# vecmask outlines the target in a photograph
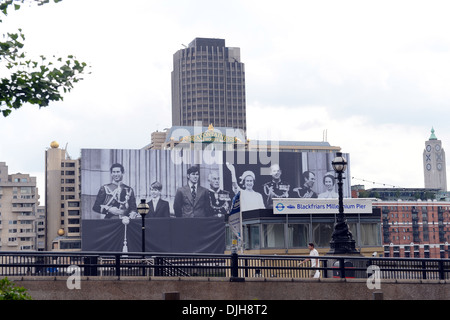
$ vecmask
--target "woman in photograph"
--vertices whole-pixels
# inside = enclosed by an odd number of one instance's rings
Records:
[[[338,198],[338,194],[335,191],[335,178],[333,174],[332,173],[328,173],[324,176],[323,181],[323,183],[325,187],[326,191],[320,194],[319,194],[318,198]]]
[[[234,193],[241,192],[241,211],[247,211],[259,209],[265,209],[263,198],[261,194],[253,190],[255,182],[255,175],[252,171],[246,170],[240,177],[240,184],[242,188],[238,185],[236,177],[235,170],[234,166],[228,163],[227,162],[227,166],[231,173],[232,179],[232,184]]]

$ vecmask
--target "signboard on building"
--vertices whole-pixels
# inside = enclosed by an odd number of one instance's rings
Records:
[[[273,210],[273,214],[335,214],[339,213],[339,204],[337,198],[329,199],[301,199],[288,198],[284,199],[274,199],[273,202],[274,209]],[[372,199],[366,198],[345,198],[343,200],[344,212],[351,214],[372,214]]]

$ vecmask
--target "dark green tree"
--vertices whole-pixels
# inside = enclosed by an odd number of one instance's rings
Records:
[[[366,190],[360,190],[359,193],[358,197],[361,198],[368,198],[369,196],[369,192]]]
[[[30,300],[32,299],[25,288],[17,286],[15,284],[5,277],[6,278],[0,279],[0,300]]]
[[[0,69],[2,73],[0,77],[0,111],[6,118],[13,110],[18,109],[26,103],[40,106],[39,108],[48,106],[50,102],[63,100],[62,94],[68,92],[73,88],[73,84],[81,80],[88,67],[86,63],[80,62],[72,55],[67,56],[67,58],[60,58],[52,57],[51,60],[41,55],[39,61],[35,61],[27,57],[26,52],[23,50],[25,37],[20,28],[17,33],[9,33],[3,34],[4,41],[0,41]],[[21,5],[25,2],[40,5],[46,4],[50,0],[0,0],[0,23],[1,25],[3,16],[7,16],[9,9],[19,10]],[[7,71],[8,75],[5,76],[3,70]],[[54,0],[55,4],[62,0]]]

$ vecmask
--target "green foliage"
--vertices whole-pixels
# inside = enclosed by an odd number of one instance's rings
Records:
[[[0,112],[6,117],[14,110],[20,108],[23,104],[28,103],[44,107],[48,106],[50,102],[63,100],[62,93],[70,92],[74,83],[82,80],[81,76],[88,67],[86,63],[80,62],[72,55],[67,56],[67,58],[54,58],[50,61],[44,56],[40,56],[40,61],[35,61],[27,58],[26,54],[23,50],[25,37],[20,28],[17,33],[8,33],[2,37],[6,40],[0,43],[0,67],[6,67],[10,72],[9,77],[4,77],[0,78]],[[0,4],[0,14],[7,15],[8,7],[13,6],[15,10],[21,9],[18,3],[22,3],[26,0],[19,1],[7,0]],[[49,2],[49,0],[36,0],[35,3],[41,5]],[[59,2],[62,0],[54,0],[54,2]]]
[[[14,285],[15,284],[5,277],[5,278],[0,280],[0,300],[30,300],[32,299],[30,295],[28,294],[26,289],[22,287],[18,287]]]
[[[19,3],[29,2],[30,3],[35,3],[39,6],[43,5],[50,2],[50,0],[0,0],[1,1],[0,6],[0,10],[5,16],[7,15],[8,7],[13,6],[15,10],[19,10],[21,6]],[[63,0],[54,0],[55,3],[61,2]],[[1,18],[0,22],[2,22]]]
[[[368,191],[364,190],[360,190],[359,193],[358,197],[361,198],[369,198],[369,196],[370,196]]]

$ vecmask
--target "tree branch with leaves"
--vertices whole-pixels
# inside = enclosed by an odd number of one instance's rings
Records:
[[[12,111],[18,109],[27,103],[40,106],[39,108],[48,106],[50,102],[63,100],[63,93],[70,92],[74,84],[83,79],[82,76],[89,67],[85,62],[79,62],[73,55],[69,55],[65,58],[58,58],[54,57],[50,60],[41,54],[39,62],[28,58],[24,49],[25,36],[20,28],[17,33],[7,33],[3,35],[4,41],[0,41],[0,70],[4,69],[8,71],[8,76],[0,76],[0,111],[4,117],[8,116]],[[0,15],[8,16],[8,9],[20,10],[20,3],[29,2],[41,5],[48,3],[50,0],[23,0],[19,1],[7,0],[3,0],[0,4]],[[62,0],[54,0],[55,3]]]

